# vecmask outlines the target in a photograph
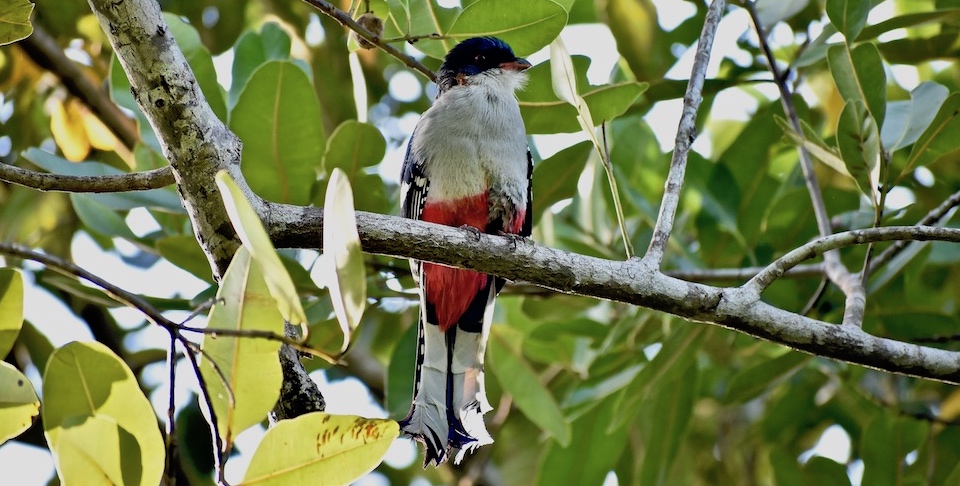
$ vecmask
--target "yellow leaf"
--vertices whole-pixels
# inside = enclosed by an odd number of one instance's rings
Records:
[[[85,130],[82,117],[76,110],[64,105],[62,101],[54,97],[51,101],[50,107],[51,113],[51,132],[55,141],[66,159],[73,161],[82,161],[90,151],[90,143]]]

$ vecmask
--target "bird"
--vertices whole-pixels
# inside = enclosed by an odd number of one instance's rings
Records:
[[[437,73],[438,96],[419,120],[408,143],[401,175],[402,217],[462,228],[475,234],[486,233],[513,237],[515,243],[532,235],[532,183],[533,163],[516,94],[525,84],[530,61],[517,57],[507,43],[495,37],[476,37],[461,41],[448,52]],[[425,445],[424,467],[442,464],[454,454],[458,465],[467,453],[494,442],[482,418],[492,408],[485,395],[483,368],[484,352],[492,320],[495,298],[506,282],[502,277],[411,259],[411,269],[420,297],[417,352],[413,401],[408,415],[400,422],[402,434]]]

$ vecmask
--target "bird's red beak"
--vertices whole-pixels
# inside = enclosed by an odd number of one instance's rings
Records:
[[[498,65],[502,69],[506,70],[519,71],[523,71],[531,67],[530,62],[522,58],[517,58],[515,61],[502,63]]]

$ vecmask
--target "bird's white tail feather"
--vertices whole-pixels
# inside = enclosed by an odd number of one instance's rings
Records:
[[[425,466],[432,461],[439,465],[456,452],[455,463],[459,464],[466,453],[493,442],[483,420],[483,415],[493,409],[486,398],[483,371],[483,357],[492,315],[493,304],[496,292],[490,284],[488,302],[481,333],[466,332],[458,327],[449,329],[445,335],[437,326],[420,319],[417,379],[412,407],[407,417],[401,423],[403,433],[423,443],[426,449]],[[451,405],[448,413],[448,400]]]

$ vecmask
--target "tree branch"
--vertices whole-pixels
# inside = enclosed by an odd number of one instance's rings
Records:
[[[758,293],[747,288],[722,288],[684,281],[664,275],[647,260],[614,261],[567,252],[539,245],[532,241],[517,245],[509,238],[482,234],[478,240],[474,233],[457,228],[373,213],[357,212],[357,223],[364,252],[433,262],[497,275],[512,280],[521,280],[560,292],[623,302],[673,314],[689,320],[713,324],[813,354],[890,372],[960,384],[960,353],[915,345],[873,336],[854,326],[841,326],[805,317],[761,302]],[[277,247],[316,248],[316,234],[322,233],[323,209],[268,203],[264,220]],[[896,238],[960,240],[960,230],[923,227],[891,227],[856,231],[832,236],[833,240],[852,238],[847,244],[858,244],[874,238],[887,239]]]
[[[410,68],[422,73],[432,81],[436,81],[436,74],[431,70],[415,59],[390,45],[378,35],[373,33],[352,19],[349,14],[338,9],[332,4],[324,0],[302,0],[335,20],[345,27],[357,33],[359,36],[383,50]],[[434,38],[435,32],[425,36],[417,36],[417,38]]]
[[[41,191],[54,191],[78,193],[111,193],[150,190],[167,186],[175,182],[173,173],[169,166],[141,172],[117,175],[87,176],[79,176],[44,173],[25,169],[11,165],[0,163],[0,180],[24,186]]]
[[[679,197],[683,183],[689,150],[696,137],[696,118],[698,109],[702,100],[702,91],[712,48],[713,40],[725,6],[725,0],[713,0],[706,15],[702,32],[698,42],[694,63],[686,92],[683,99],[683,109],[675,141],[675,146],[660,208],[653,235],[644,259],[648,260],[658,269],[661,265],[663,256],[672,228],[679,202]]]
[[[824,256],[824,267],[827,277],[840,288],[846,297],[844,311],[843,323],[861,326],[865,310],[866,295],[862,280],[851,272],[844,266],[836,252],[827,252]],[[781,71],[769,46],[766,33],[760,21],[754,0],[745,0],[744,4],[750,16],[756,31],[760,48],[764,55],[776,85],[780,93],[781,104],[792,129],[797,133],[803,133],[787,81],[786,73]],[[809,152],[798,144],[797,148],[802,171],[811,200],[820,236],[824,237],[832,233],[830,220],[814,170]]]

